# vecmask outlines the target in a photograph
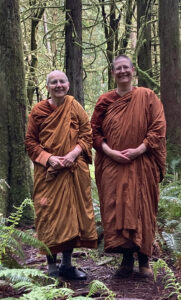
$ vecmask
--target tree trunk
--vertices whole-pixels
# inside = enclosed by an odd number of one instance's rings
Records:
[[[0,65],[0,78],[1,82],[0,87],[0,103],[1,107],[0,114],[0,142],[1,146],[0,151],[0,179],[5,179],[10,187],[6,194],[1,193],[0,198],[1,207],[0,208],[1,212],[5,215],[13,210],[13,206],[19,206],[26,197],[30,197],[29,178],[29,171],[28,160],[25,152],[24,139],[25,134],[26,112],[25,80],[23,60],[22,44],[19,11],[19,4],[18,0],[1,0],[0,3]]]
[[[45,10],[45,6],[46,4],[44,1],[42,4],[43,7],[38,9],[33,8],[32,10],[31,27],[31,40],[30,45],[31,55],[31,59],[29,71],[29,77],[27,89],[27,95],[30,107],[32,105],[34,93],[36,91],[37,98],[37,102],[39,102],[40,101],[39,96],[37,83],[36,74],[36,69],[38,60],[37,57],[37,40],[36,42],[38,26],[39,22],[42,17]],[[30,1],[30,5],[36,5],[36,0]]]
[[[143,41],[143,43],[139,49],[138,56],[138,64],[139,68],[143,71],[146,71],[149,76],[151,77],[152,75],[151,70],[152,66],[151,51],[151,23],[147,23],[151,20],[151,15],[150,10],[151,12],[150,5],[149,7],[151,1],[145,0],[137,0],[137,30],[138,34],[142,26],[143,26],[143,32],[141,44]],[[138,72],[138,85],[146,87],[153,88],[150,81],[145,77],[143,77],[141,73]]]
[[[45,41],[47,51],[50,56],[52,55],[51,50],[51,45],[47,35],[48,33],[47,17],[46,11],[45,9],[43,16],[43,25],[44,27]]]
[[[82,0],[66,0],[66,16],[65,37],[65,43],[66,59],[65,63],[66,67],[66,73],[70,83],[70,87],[69,94],[74,96],[76,100],[80,102],[84,107],[83,84],[83,78],[82,55]]]
[[[179,0],[159,0],[159,24],[160,46],[160,55],[161,69],[160,73],[161,83],[161,98],[164,104],[167,123],[167,131],[168,145],[171,150],[170,153],[173,159],[177,156],[181,156],[181,93],[181,49],[179,33]]]
[[[119,46],[115,47],[116,51],[117,49],[119,53],[120,54],[118,55],[125,54],[126,50],[127,47],[129,42],[132,30],[132,27],[131,27],[133,19],[133,16],[135,12],[135,9],[136,5],[135,0],[128,0],[127,5],[126,13],[125,18],[125,27],[124,31],[120,40]]]
[[[112,75],[112,62],[114,58],[115,54],[117,54],[118,44],[118,29],[121,17],[121,9],[118,15],[117,17],[116,14],[116,5],[115,0],[110,1],[109,7],[109,13],[107,13],[105,7],[103,6],[106,6],[106,2],[103,0],[98,0],[101,5],[102,14],[104,30],[105,37],[107,46],[106,53],[107,60],[108,64],[108,90],[109,90],[113,89],[115,84]]]

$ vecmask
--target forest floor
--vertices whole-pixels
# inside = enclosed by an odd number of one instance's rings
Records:
[[[115,255],[105,254],[100,255],[99,250],[94,250],[76,249],[73,255],[73,264],[83,269],[87,274],[87,280],[81,281],[65,281],[61,278],[59,278],[59,287],[65,286],[68,288],[73,289],[75,293],[74,296],[85,296],[88,294],[90,281],[91,282],[96,279],[102,282],[111,290],[115,293],[115,299],[118,300],[124,299],[135,300],[147,299],[151,300],[162,299],[169,299],[176,300],[177,296],[168,297],[170,291],[165,289],[163,280],[165,276],[164,271],[159,271],[156,282],[153,278],[144,278],[140,277],[137,266],[131,276],[123,279],[114,277],[114,273],[120,262],[120,256],[116,254]],[[31,268],[37,268],[47,273],[47,267],[45,257],[39,254],[38,250],[31,247],[24,247],[25,259],[24,267]],[[22,294],[22,290],[20,293],[9,285],[3,286],[0,285],[0,300],[8,297],[19,298]],[[157,254],[152,257],[152,263],[158,259],[163,257],[165,260],[165,254]],[[181,278],[181,270],[175,269],[175,276],[179,282]],[[106,299],[106,296],[98,293],[94,297],[99,300]],[[167,256],[167,261],[169,260],[169,256]],[[60,300],[64,298],[56,298]]]

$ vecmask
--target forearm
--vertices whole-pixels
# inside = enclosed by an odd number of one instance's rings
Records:
[[[81,146],[78,144],[77,144],[74,149],[70,152],[72,156],[72,158],[73,156],[75,160],[80,154],[81,154],[82,150]]]
[[[102,147],[103,152],[108,156],[111,156],[111,150],[112,150],[107,144],[104,140],[101,145]]]
[[[147,148],[145,144],[143,142],[141,145],[136,148],[137,152],[138,152],[138,156],[141,155],[147,151]]]

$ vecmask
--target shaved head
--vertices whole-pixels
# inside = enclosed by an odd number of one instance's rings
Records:
[[[131,60],[128,56],[123,54],[124,55],[119,55],[116,57],[114,59],[112,63],[112,71],[114,71],[114,66],[116,62],[120,59],[127,59],[128,60],[131,67],[133,67],[133,64]]]
[[[58,75],[63,75],[63,76],[68,83],[68,79],[66,75],[63,71],[58,70],[54,70],[50,72],[47,76],[46,84],[49,85],[49,84],[51,77]]]

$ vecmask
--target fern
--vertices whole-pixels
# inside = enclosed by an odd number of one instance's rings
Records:
[[[35,269],[9,269],[1,268],[0,271],[0,278],[4,278],[9,281],[13,283],[22,282],[30,282],[36,277],[43,279],[49,279],[49,277],[39,270]]]
[[[35,238],[29,234],[15,228],[18,224],[22,216],[24,207],[28,205],[33,205],[31,199],[25,199],[18,209],[16,206],[16,211],[14,212],[6,219],[1,218],[0,223],[0,242],[1,246],[0,251],[0,261],[1,265],[2,263],[6,266],[10,265],[8,261],[8,258],[10,262],[11,260],[11,267],[16,267],[17,266],[17,262],[15,258],[15,256],[21,258],[25,257],[22,248],[22,244],[26,244],[37,248],[45,249],[47,253],[51,255],[49,250],[47,246],[42,242]],[[13,262],[14,260],[14,264],[13,266]]]
[[[99,290],[99,292],[101,291],[106,292],[107,296],[105,296],[104,300],[111,300],[115,299],[115,293],[114,295],[113,291],[109,290],[107,286],[103,283],[98,280],[95,280],[91,282],[90,286],[90,290],[88,294],[88,297],[93,295],[97,293]]]
[[[179,241],[181,237],[180,233],[181,209],[181,180],[173,181],[173,178],[172,181],[167,184],[163,183],[161,186],[160,198],[158,214],[157,221],[158,221],[158,225],[161,229],[162,233],[162,237],[164,240],[167,247],[168,248],[176,254],[176,255],[180,253],[181,249]]]
[[[172,295],[176,295],[178,300],[181,300],[181,284],[178,282],[177,281],[175,277],[174,272],[170,269],[165,261],[161,259],[157,260],[159,261],[153,263],[154,280],[156,281],[158,275],[158,271],[161,269],[164,269],[166,274],[165,274],[164,278],[165,282],[165,289],[171,289],[173,290],[169,293],[168,297],[169,299]]]
[[[45,275],[42,271],[34,269],[23,269],[25,270],[19,269],[8,269],[4,270],[0,270],[0,278],[4,278],[10,282],[14,284],[11,285],[16,289],[23,289],[24,293],[19,299],[24,300],[52,300],[58,297],[69,298],[73,295],[74,291],[70,289],[66,288],[58,288],[58,281],[54,279],[51,279],[51,281],[55,283],[42,286],[44,282],[44,284],[50,280],[50,279],[47,275]]]
[[[91,296],[98,292],[102,291],[101,296],[104,296],[104,300],[115,300],[115,294],[110,290],[108,288],[105,284],[95,279],[90,285],[90,291],[86,297],[82,296],[73,297],[74,291],[65,287],[61,288],[57,288],[59,283],[58,280],[52,279],[39,270],[33,269],[5,269],[1,266],[0,273],[0,278],[4,278],[12,283],[13,288],[20,290],[23,289],[24,294],[18,299],[25,300],[52,300],[58,297],[65,298],[69,300],[88,300],[93,299]],[[54,282],[51,284],[46,284],[50,280]],[[8,300],[15,298],[5,298]]]
[[[56,288],[56,285],[48,285],[43,287],[39,287],[34,285],[32,291],[27,294],[25,294],[18,299],[25,300],[52,300],[58,297],[64,297],[62,298],[69,297],[69,299],[74,292],[73,290],[66,288]]]
[[[93,298],[86,296],[78,296],[76,297],[71,297],[67,299],[69,300],[92,300]]]

